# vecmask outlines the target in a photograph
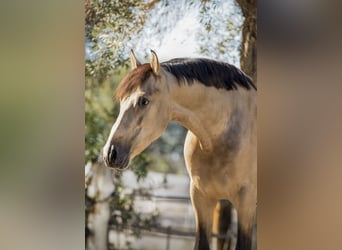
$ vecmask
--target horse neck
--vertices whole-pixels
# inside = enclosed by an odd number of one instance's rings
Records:
[[[240,119],[250,119],[252,111],[251,108],[254,102],[254,94],[247,90],[240,88],[238,90],[230,91],[213,87],[207,87],[203,84],[194,82],[193,84],[174,84],[170,89],[172,104],[172,120],[178,121],[181,124],[187,128],[198,137],[203,147],[210,151],[212,146],[212,141],[222,133],[226,128],[234,111],[238,110],[241,114]]]

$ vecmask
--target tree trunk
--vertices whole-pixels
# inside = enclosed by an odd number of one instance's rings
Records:
[[[256,0],[236,0],[242,11],[243,17],[244,15],[244,20],[242,32],[242,38],[240,54],[240,62],[241,68],[247,75],[251,76],[255,84],[257,83],[257,64],[256,66],[257,58],[256,42],[257,38],[256,18],[257,10],[257,4]]]
[[[244,15],[244,20],[242,32],[242,39],[240,53],[240,61],[241,69],[247,74],[252,77],[254,83],[257,85],[257,48],[256,44],[257,38],[257,24],[256,20],[257,12],[257,0],[236,0],[242,11],[243,17]],[[253,250],[257,249],[256,234],[256,221],[254,225],[252,244],[252,248]]]

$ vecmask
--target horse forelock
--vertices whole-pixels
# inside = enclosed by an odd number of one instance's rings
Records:
[[[116,91],[116,92],[115,96],[117,100],[121,100],[131,94],[144,84],[145,81],[150,77],[152,73],[152,69],[149,63],[140,66],[136,68],[127,75],[120,83]]]

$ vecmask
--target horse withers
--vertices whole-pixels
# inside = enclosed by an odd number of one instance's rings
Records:
[[[127,168],[129,161],[142,151],[155,140],[160,137],[170,121],[176,121],[188,129],[184,147],[184,155],[187,168],[191,181],[190,195],[196,218],[196,234],[195,249],[210,249],[210,243],[213,219],[213,212],[218,200],[229,200],[237,210],[238,218],[238,236],[236,250],[250,250],[252,237],[257,198],[257,161],[256,157],[257,149],[257,123],[256,88],[251,79],[240,70],[229,64],[201,58],[196,59],[184,58],[173,59],[160,64],[156,52],[152,51],[151,63],[141,64],[131,50],[131,62],[132,70],[122,81],[116,91],[116,97],[120,102],[120,112],[103,149],[104,161],[108,167],[122,170]]]

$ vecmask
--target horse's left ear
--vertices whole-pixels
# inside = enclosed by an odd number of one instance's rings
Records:
[[[134,69],[141,65],[141,64],[137,59],[133,50],[134,49],[131,49],[130,54],[131,69],[133,70]]]
[[[150,64],[152,69],[154,73],[154,74],[159,75],[160,71],[160,64],[156,53],[154,52],[156,51],[151,50],[152,57],[151,58]]]

